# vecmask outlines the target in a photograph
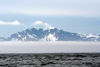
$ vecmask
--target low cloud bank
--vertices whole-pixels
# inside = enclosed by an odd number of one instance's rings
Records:
[[[96,52],[100,52],[100,42],[74,42],[68,41],[70,42],[0,42],[0,53],[79,53],[83,52],[84,53],[88,53],[93,52],[91,53]]]

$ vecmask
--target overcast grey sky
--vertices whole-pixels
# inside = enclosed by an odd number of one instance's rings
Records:
[[[100,0],[8,0],[10,1],[6,0],[0,0],[0,14],[11,13],[19,13],[23,14],[36,15],[61,15],[76,16],[91,16],[96,17],[100,16]]]

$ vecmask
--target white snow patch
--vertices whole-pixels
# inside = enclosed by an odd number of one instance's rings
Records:
[[[35,38],[36,36],[34,33],[33,35],[27,34],[27,36],[33,39],[37,39]]]
[[[35,34],[31,34],[35,37],[37,36]]]
[[[20,37],[22,36],[18,34],[18,37]]]
[[[84,34],[78,33],[78,37],[79,35],[82,39],[82,37],[86,37],[86,34]]]
[[[86,36],[88,38],[93,37],[100,38],[98,37],[100,36],[91,34]]]
[[[56,38],[54,34],[48,34],[50,35],[43,37],[45,38],[40,39],[40,41],[55,41],[59,39],[57,38]]]
[[[23,41],[27,38],[25,37],[21,39],[23,40]]]
[[[87,35],[86,38],[90,38],[93,37],[93,39],[91,40],[97,41],[97,40],[100,36],[99,37],[97,33],[97,35],[91,34],[89,35]]]
[[[33,36],[29,34],[27,34],[28,37],[33,38]]]

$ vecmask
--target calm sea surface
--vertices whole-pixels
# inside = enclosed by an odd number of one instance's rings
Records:
[[[46,54],[46,53],[44,54],[0,54],[0,67],[100,67],[100,53],[50,53]]]

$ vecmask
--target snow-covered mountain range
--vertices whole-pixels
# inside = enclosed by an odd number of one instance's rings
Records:
[[[0,41],[100,41],[100,34],[86,34],[74,33],[65,31],[55,28],[42,29],[40,28],[41,29],[32,28],[31,29],[27,29],[21,32],[16,33],[11,35],[10,37],[6,38],[0,37]]]

